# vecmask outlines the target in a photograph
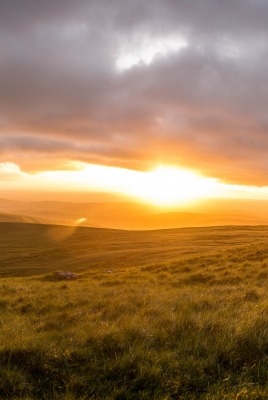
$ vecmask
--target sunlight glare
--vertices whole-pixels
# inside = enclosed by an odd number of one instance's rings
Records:
[[[162,166],[144,174],[142,181],[137,187],[133,188],[133,194],[142,199],[151,203],[152,204],[160,206],[173,206],[188,202],[192,200],[213,195],[216,194],[216,182],[214,179],[201,177],[190,171],[172,167]]]
[[[80,218],[75,221],[75,225],[79,225],[82,224],[87,221],[87,218],[81,217],[83,218]]]
[[[168,166],[159,166],[150,171],[136,171],[122,168],[88,164],[75,162],[73,171],[52,171],[40,174],[38,178],[42,177],[43,183],[48,182],[51,186],[53,181],[56,187],[70,187],[74,190],[89,190],[93,191],[115,193],[129,197],[150,204],[160,206],[173,206],[187,203],[194,200],[206,197],[213,197],[218,195],[221,187],[216,179],[201,176],[194,172],[176,167]]]

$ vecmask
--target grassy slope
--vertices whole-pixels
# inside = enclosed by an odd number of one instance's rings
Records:
[[[143,232],[128,232],[81,228],[71,232],[70,228],[21,224],[0,224],[0,326],[1,332],[0,355],[0,398],[7,399],[248,399],[268,399],[268,290],[268,227],[230,227],[189,229]],[[79,280],[68,282],[56,281],[49,272],[63,267],[80,273]],[[108,268],[114,272],[107,273]]]
[[[194,256],[213,254],[217,251],[228,249],[236,250],[252,243],[253,237],[255,242],[265,242],[268,238],[268,227],[222,227],[200,228],[188,228],[168,230],[140,231],[129,231],[79,227],[78,228],[61,226],[15,223],[0,223],[0,276],[23,276],[54,271],[60,269],[70,269],[75,272],[82,272],[110,268],[114,270],[145,266],[152,263],[166,263]]]

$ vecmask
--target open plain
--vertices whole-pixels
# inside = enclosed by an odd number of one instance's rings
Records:
[[[0,352],[0,399],[233,399],[268,399],[267,377],[268,373],[268,226],[194,228],[151,231],[124,231],[81,227],[76,229],[58,226],[9,223],[0,223],[0,320],[1,337]],[[62,269],[78,274],[78,279],[73,281],[59,281],[52,272]]]

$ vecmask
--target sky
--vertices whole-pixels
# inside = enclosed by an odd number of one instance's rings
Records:
[[[64,181],[69,190],[78,190],[75,182],[81,178],[81,170],[88,172],[79,190],[99,189],[94,183],[96,168],[106,168],[108,183],[125,171],[140,177],[162,166],[167,166],[165,182],[169,166],[192,172],[216,184],[228,185],[227,189],[236,192],[246,191],[251,196],[266,196],[268,184],[268,2],[264,0],[49,0],[42,2],[35,0],[0,0],[0,188],[29,190],[39,186],[48,190]]]

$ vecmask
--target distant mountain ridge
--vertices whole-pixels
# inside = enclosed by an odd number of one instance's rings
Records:
[[[0,222],[23,222],[32,223],[95,227],[135,230],[146,229],[164,229],[182,227],[194,227],[224,225],[264,225],[268,224],[268,202],[260,202],[261,207],[253,207],[253,203],[249,202],[223,201],[208,202],[190,211],[185,209],[165,210],[147,205],[131,202],[76,203],[71,202],[51,201],[32,201],[30,202],[11,200],[0,198]]]

